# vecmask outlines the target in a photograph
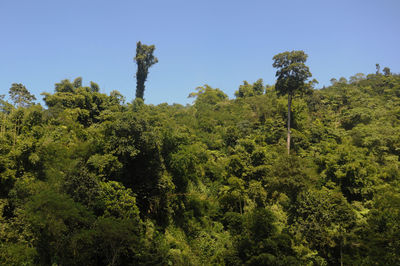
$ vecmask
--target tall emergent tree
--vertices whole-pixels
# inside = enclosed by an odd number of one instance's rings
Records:
[[[272,58],[274,59],[273,67],[278,69],[276,75],[277,79],[275,87],[279,94],[283,95],[288,94],[288,109],[287,132],[287,145],[288,155],[290,152],[290,146],[291,132],[290,128],[291,124],[291,106],[292,98],[296,92],[301,91],[306,89],[305,81],[312,76],[311,72],[309,70],[308,66],[305,65],[308,55],[303,52],[305,51],[294,51],[288,52],[288,51],[276,55]]]
[[[9,88],[9,93],[10,97],[14,103],[17,107],[26,107],[32,104],[32,101],[36,100],[36,97],[29,92],[23,84],[17,83],[13,83],[10,89]]]
[[[148,72],[150,67],[158,62],[158,60],[153,54],[155,47],[154,45],[146,45],[142,44],[139,40],[139,42],[137,42],[136,55],[134,59],[134,61],[136,61],[138,67],[137,69],[136,78],[137,82],[136,91],[136,98],[140,98],[143,99],[145,86],[144,84],[147,79]]]

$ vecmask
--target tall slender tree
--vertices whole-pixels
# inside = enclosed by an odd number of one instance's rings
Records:
[[[37,98],[29,92],[23,84],[17,83],[13,83],[10,89],[9,88],[9,93],[10,97],[14,103],[17,107],[26,107],[32,104],[33,101]]]
[[[139,42],[137,42],[136,55],[134,59],[135,62],[136,60],[137,65],[136,82],[137,80],[136,93],[136,98],[140,98],[143,99],[145,86],[144,84],[147,79],[148,74],[149,70],[150,67],[158,62],[158,58],[153,55],[155,49],[155,45],[146,45],[142,44],[139,40]]]
[[[292,99],[295,93],[299,91],[304,90],[306,87],[305,81],[312,76],[311,72],[309,70],[308,66],[305,65],[308,55],[303,52],[305,51],[294,51],[288,52],[289,51],[275,55],[273,58],[274,62],[273,67],[278,69],[276,73],[277,80],[275,87],[279,94],[283,95],[288,94],[288,108],[287,131],[287,150],[290,155],[291,127],[291,105]]]

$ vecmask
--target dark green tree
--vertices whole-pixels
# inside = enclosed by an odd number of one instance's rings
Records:
[[[391,74],[390,68],[389,67],[385,67],[383,70],[385,76],[390,76]]]
[[[148,74],[149,70],[150,67],[158,62],[158,58],[153,55],[155,49],[155,45],[146,45],[142,44],[139,40],[139,42],[137,42],[136,55],[134,59],[135,62],[136,60],[137,65],[136,82],[137,80],[136,93],[136,98],[140,98],[143,99],[145,86],[144,84],[147,79]]]
[[[90,83],[90,87],[92,92],[99,92],[100,89],[98,84],[92,81]]]
[[[10,89],[9,90],[9,94],[12,100],[17,107],[26,107],[32,104],[32,101],[36,100],[35,96],[30,93],[23,84],[19,83],[13,83]]]
[[[288,52],[289,51],[275,55],[273,58],[274,62],[273,67],[278,69],[276,73],[277,81],[275,87],[279,94],[283,95],[288,94],[288,108],[287,131],[287,147],[288,155],[290,152],[290,142],[291,132],[290,128],[291,122],[291,106],[292,98],[297,91],[305,90],[306,86],[305,81],[312,76],[311,72],[309,70],[308,66],[305,65],[308,55],[303,52],[305,51],[294,51]]]
[[[379,75],[380,73],[380,64],[377,63],[376,66],[376,75]]]
[[[77,88],[82,87],[82,77],[77,77],[73,82],[74,87]]]

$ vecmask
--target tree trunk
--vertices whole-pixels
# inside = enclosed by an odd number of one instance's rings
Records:
[[[138,63],[138,68],[136,76],[136,98],[139,98],[144,99],[144,95],[145,85],[144,85],[146,81],[148,73],[148,70],[145,69],[142,64],[144,64],[139,62]]]
[[[340,265],[343,266],[343,258],[342,243],[342,238],[340,241]]]
[[[289,91],[288,96],[288,112],[287,129],[287,148],[288,156],[290,153],[290,148],[291,134],[291,130],[290,126],[291,122],[291,107],[292,95]]]
[[[3,120],[1,128],[2,136],[4,136],[6,131],[6,116],[3,112],[2,116],[3,114]]]

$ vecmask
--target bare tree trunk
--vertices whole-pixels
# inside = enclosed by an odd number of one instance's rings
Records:
[[[290,126],[291,122],[291,109],[292,95],[289,91],[288,96],[288,113],[287,130],[287,148],[288,156],[290,153],[290,148],[291,134],[291,130]]]
[[[340,247],[340,265],[343,266],[343,259],[342,244],[342,240],[341,238]]]

